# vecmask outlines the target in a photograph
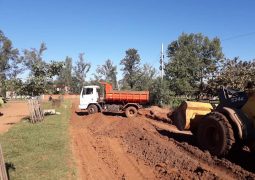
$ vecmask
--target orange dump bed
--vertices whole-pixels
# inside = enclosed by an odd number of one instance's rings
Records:
[[[105,86],[105,101],[108,102],[117,102],[134,103],[138,103],[142,104],[150,102],[149,101],[149,91],[118,91],[112,90],[112,86],[111,85],[107,83],[103,83]]]

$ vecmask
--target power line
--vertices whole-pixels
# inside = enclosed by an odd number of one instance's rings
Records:
[[[244,37],[250,36],[255,34],[255,30],[254,32],[251,32],[237,35],[233,36],[223,39],[222,40],[222,41],[226,41],[234,39],[236,39]]]

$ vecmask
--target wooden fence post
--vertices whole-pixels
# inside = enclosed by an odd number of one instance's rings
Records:
[[[8,180],[6,169],[6,168],[3,155],[2,148],[0,144],[0,180]]]
[[[40,104],[39,100],[28,100],[29,109],[30,115],[30,121],[31,123],[35,123],[43,120],[44,116],[43,110]]]

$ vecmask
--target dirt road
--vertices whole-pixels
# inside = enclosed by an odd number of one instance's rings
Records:
[[[242,164],[240,159],[252,161],[245,153],[239,153],[228,159],[219,159],[210,155],[208,152],[204,152],[198,149],[195,145],[195,141],[189,132],[182,134],[173,126],[147,118],[142,115],[135,119],[131,119],[120,116],[104,115],[99,113],[92,115],[78,115],[75,113],[76,105],[73,105],[71,123],[70,128],[72,140],[72,148],[76,159],[79,172],[79,179],[218,179],[255,179],[254,168],[254,163],[246,167],[247,162]]]
[[[0,134],[1,134],[9,130],[10,127],[17,123],[23,118],[29,115],[29,112],[27,103],[24,101],[10,101],[6,104],[3,105],[5,106],[1,108],[0,111],[4,115],[0,116]]]

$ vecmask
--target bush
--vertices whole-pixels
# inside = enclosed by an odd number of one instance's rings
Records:
[[[171,98],[174,94],[171,90],[170,92],[169,86],[167,81],[160,79],[162,78],[159,78],[155,79],[151,86],[149,90],[150,92],[150,103],[153,104],[157,105],[170,104],[171,102]]]

